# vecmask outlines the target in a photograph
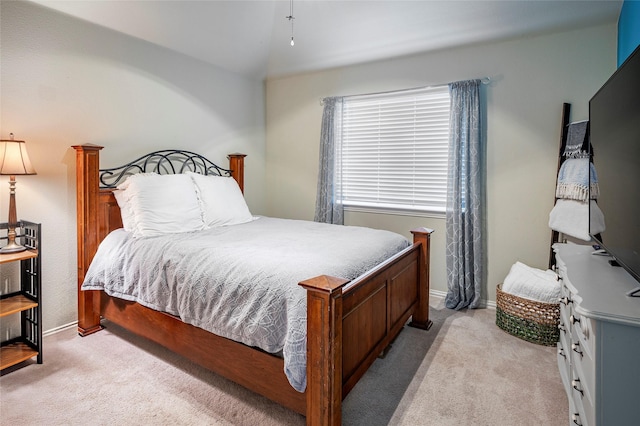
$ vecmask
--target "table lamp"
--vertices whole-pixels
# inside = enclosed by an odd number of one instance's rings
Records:
[[[35,175],[36,171],[31,164],[27,153],[25,141],[13,140],[13,133],[10,133],[10,140],[0,140],[0,175],[9,175],[10,192],[8,224],[8,244],[0,249],[0,254],[14,253],[26,250],[25,247],[16,242],[16,235],[17,219],[15,197],[15,175]]]

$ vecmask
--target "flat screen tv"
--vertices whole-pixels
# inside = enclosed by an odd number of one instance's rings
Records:
[[[590,137],[594,164],[597,176],[600,193],[597,202],[604,215],[606,229],[600,234],[589,233],[607,253],[635,279],[640,282],[640,47],[638,47],[598,91],[591,99],[589,103]]]

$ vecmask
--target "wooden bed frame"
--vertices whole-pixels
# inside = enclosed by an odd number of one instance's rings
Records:
[[[410,325],[429,330],[429,250],[431,229],[421,228],[412,231],[414,244],[352,282],[340,278],[325,276],[311,278],[300,283],[307,291],[307,387],[304,393],[296,392],[286,380],[283,359],[213,334],[183,322],[177,317],[150,309],[138,304],[109,296],[101,291],[81,291],[80,287],[99,244],[110,231],[122,227],[120,212],[111,189],[99,189],[99,154],[102,147],[94,145],[73,146],[76,151],[78,265],[78,332],[83,337],[102,329],[101,318],[106,319],[188,358],[198,364],[301,414],[306,415],[308,425],[341,425],[341,405],[343,399],[378,356],[384,351],[412,316]],[[244,190],[244,154],[229,155],[229,172]]]

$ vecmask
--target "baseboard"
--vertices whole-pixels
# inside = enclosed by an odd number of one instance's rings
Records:
[[[485,308],[492,309],[496,309],[496,302],[494,301],[482,299],[481,302],[481,306]]]
[[[483,308],[494,309],[496,308],[496,302],[491,300],[481,299],[479,306],[479,308]],[[430,296],[443,299],[445,298],[447,293],[442,291],[436,290],[430,290]]]
[[[447,293],[442,291],[436,290],[430,290],[430,296],[431,296],[438,298],[443,299],[445,298]]]
[[[47,336],[55,334],[59,332],[67,330],[74,327],[77,327],[78,322],[74,321],[65,325],[62,325],[49,330],[43,332],[43,337],[47,337]]]

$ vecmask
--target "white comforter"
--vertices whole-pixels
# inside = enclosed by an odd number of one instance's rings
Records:
[[[176,315],[184,321],[224,337],[273,353],[282,352],[286,374],[291,385],[301,393],[306,387],[306,292],[297,283],[322,274],[353,279],[408,246],[409,242],[402,236],[391,232],[359,227],[330,225],[311,222],[262,217],[252,222],[191,233],[173,234],[147,238],[136,238],[122,229],[110,233],[101,244],[84,281],[82,290],[103,290],[110,295],[137,302],[153,309]]]

